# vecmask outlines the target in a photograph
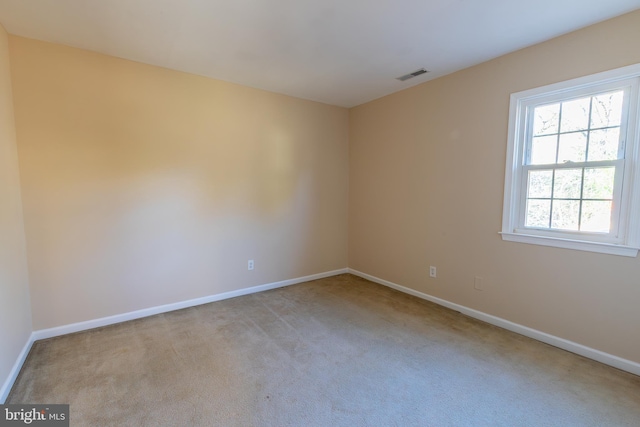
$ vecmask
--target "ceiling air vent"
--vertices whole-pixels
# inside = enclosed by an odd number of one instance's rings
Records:
[[[400,81],[405,81],[414,77],[424,74],[428,72],[429,71],[424,68],[415,71],[411,73],[395,78]]]

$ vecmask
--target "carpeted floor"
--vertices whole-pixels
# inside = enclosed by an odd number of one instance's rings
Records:
[[[640,378],[576,355],[475,320],[458,313],[348,274],[222,301],[35,343],[6,403],[70,403],[72,426],[521,426],[640,426]]]

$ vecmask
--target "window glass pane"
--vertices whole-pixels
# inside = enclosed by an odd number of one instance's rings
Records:
[[[590,132],[588,155],[588,161],[614,160],[618,158],[618,153],[620,134],[620,128],[613,128],[609,129],[598,130]]]
[[[533,135],[540,135],[558,133],[559,123],[559,117],[560,103],[549,105],[536,107],[534,110],[534,114]]]
[[[582,175],[582,169],[560,169],[555,171],[554,190],[554,198],[563,198],[578,199],[580,198]]]
[[[610,228],[612,202],[608,201],[584,201],[582,208],[581,231],[602,232],[609,232]]]
[[[539,170],[537,171],[529,171],[528,190],[528,198],[551,198],[553,170]]]
[[[566,132],[580,130],[584,130],[588,128],[589,120],[590,97],[561,103],[562,105],[561,132]]]
[[[551,203],[550,200],[527,200],[527,207],[525,225],[527,227],[534,227],[549,228],[549,224]]]
[[[572,230],[578,230],[578,221],[580,202],[571,200],[554,200],[552,216],[551,227],[555,229]]]
[[[615,173],[615,167],[604,167],[602,168],[585,168],[584,180],[583,197],[585,199],[613,199],[613,193]]]
[[[553,136],[534,137],[532,141],[530,164],[534,165],[539,164],[552,164],[556,163],[557,135],[551,135]]]
[[[621,123],[623,100],[623,91],[617,91],[593,97],[591,120],[591,128],[597,128],[613,126],[619,126]]]
[[[585,161],[587,142],[587,132],[575,132],[577,133],[562,134],[560,137],[558,155],[558,163],[563,163],[568,161],[579,162]]]

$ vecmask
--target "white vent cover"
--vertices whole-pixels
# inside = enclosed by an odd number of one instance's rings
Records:
[[[420,69],[405,75],[395,78],[400,81],[405,81],[414,77],[424,74],[428,72],[429,71],[424,68]]]

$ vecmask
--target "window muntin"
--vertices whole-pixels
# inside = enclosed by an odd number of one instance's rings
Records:
[[[616,235],[618,222],[614,216],[617,212],[615,208],[619,203],[621,181],[620,174],[624,166],[624,147],[621,128],[625,122],[622,117],[627,112],[629,89],[603,92],[557,102],[528,106],[526,113],[528,122],[533,124],[527,129],[523,173],[526,195],[523,199],[523,211],[522,226],[527,229],[550,230]]]

